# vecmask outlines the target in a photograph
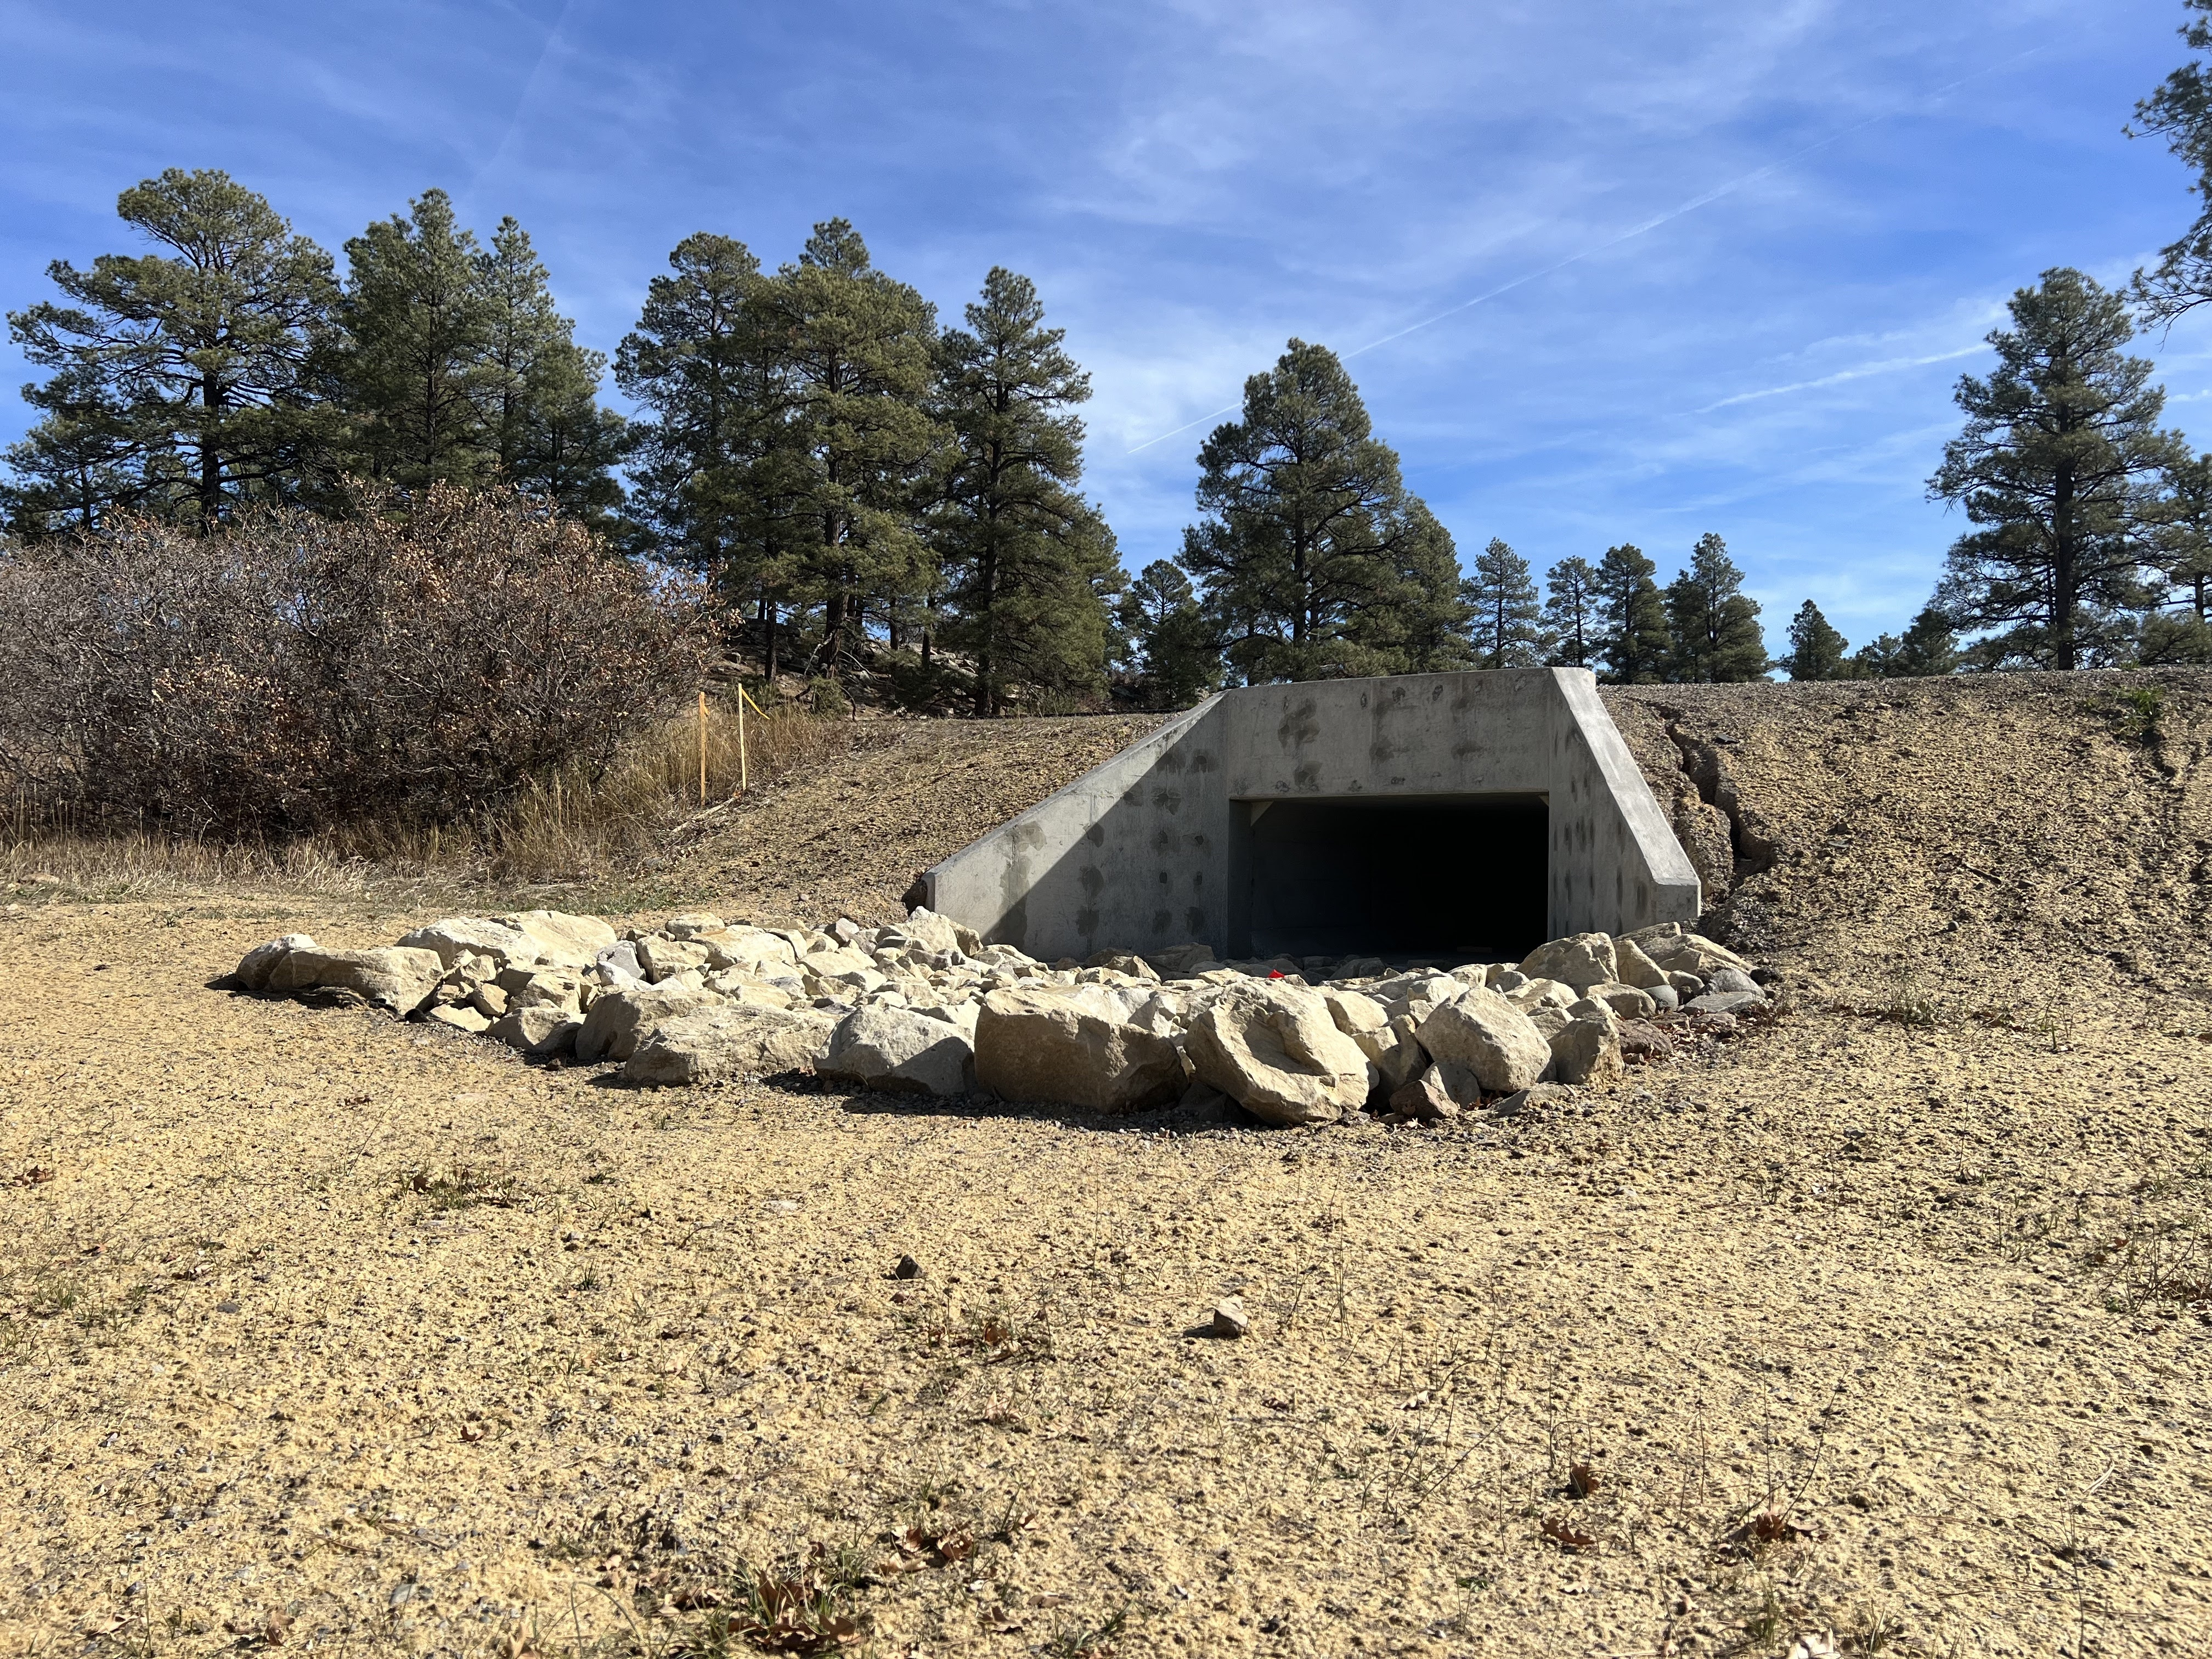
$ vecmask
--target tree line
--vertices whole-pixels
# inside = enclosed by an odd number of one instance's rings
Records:
[[[1536,665],[1588,666],[1614,683],[1887,677],[1983,670],[2212,662],[2212,461],[2166,428],[2150,362],[2125,352],[2138,322],[2166,323],[2212,297],[2212,207],[2124,295],[2065,267],[2014,295],[1992,370],[1956,386],[1964,421],[1927,488],[1966,518],[1936,590],[1905,630],[1852,647],[1809,600],[1790,619],[1786,653],[1769,659],[1757,606],[1719,535],[1701,536],[1671,579],[1633,544],[1558,560],[1544,572],[1495,538],[1463,568],[1451,535],[1407,483],[1338,357],[1296,338],[1198,452],[1197,515],[1175,554],[1125,574],[1112,531],[1082,488],[1085,376],[1026,277],[995,268],[952,326],[915,289],[878,269],[851,224],[822,222],[794,259],[770,270],[738,240],[702,232],[678,243],[611,359],[579,345],[526,231],[507,217],[481,242],[436,189],[343,244],[344,266],[224,173],[173,169],[122,192],[118,213],[157,249],[48,267],[60,298],[9,313],[11,337],[47,378],[24,389],[40,419],[8,453],[0,502],[19,550],[152,520],[204,535],[260,510],[343,515],[361,501],[496,484],[532,496],[638,559],[702,578],[726,644],[781,672],[836,680],[855,665],[888,665],[901,696],[986,714],[1120,696],[1182,707],[1224,684]],[[2164,135],[2212,204],[2212,77],[2191,63],[2137,106],[2142,131]],[[2212,0],[2188,0],[2191,49],[2212,51]],[[636,412],[627,419],[599,401],[608,373]]]
[[[1632,544],[1611,548],[1596,566],[1577,556],[1553,565],[1540,598],[1528,561],[1494,538],[1464,575],[1451,535],[1403,482],[1398,455],[1375,435],[1364,404],[1339,359],[1325,348],[1294,339],[1271,370],[1247,380],[1240,418],[1217,427],[1200,449],[1198,502],[1206,516],[1186,531],[1177,558],[1152,562],[1135,577],[1120,605],[1125,671],[1158,702],[1180,706],[1227,680],[1248,684],[1339,676],[1553,665],[1589,666],[1619,682],[1749,680],[1769,668],[1756,605],[1717,534],[1700,538],[1686,568],[1662,589],[1654,563]]]

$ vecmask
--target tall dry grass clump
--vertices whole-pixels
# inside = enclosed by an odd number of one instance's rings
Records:
[[[743,785],[759,788],[846,751],[854,729],[848,721],[820,718],[793,704],[771,705],[764,714],[746,714],[742,763],[735,702],[710,696],[706,708],[705,788],[701,790],[701,724],[696,705],[657,724],[624,750],[616,763],[595,779],[558,771],[535,781],[501,813],[472,824],[453,827],[384,851],[382,857],[430,865],[472,862],[499,878],[531,881],[593,874],[661,844],[670,830],[732,804]]]

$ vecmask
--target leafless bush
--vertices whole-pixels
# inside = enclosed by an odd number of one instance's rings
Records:
[[[453,821],[502,809],[556,773],[596,781],[630,737],[653,724],[696,678],[699,665],[690,594],[654,586],[640,568],[526,495],[439,488],[410,501],[358,495],[349,516],[331,520],[297,512],[259,512],[205,539],[154,523],[127,523],[108,534],[0,558],[0,767],[35,809],[86,828],[143,823],[186,835],[281,838],[374,821],[398,826]]]

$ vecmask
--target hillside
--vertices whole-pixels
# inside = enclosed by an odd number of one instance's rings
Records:
[[[905,1659],[1263,1659],[2191,1654],[2212,1650],[2212,1504],[2200,1405],[2212,1384],[2212,1011],[2204,1006],[2207,689],[2203,677],[2081,676],[1868,686],[1658,688],[1610,694],[1623,730],[1717,880],[1713,925],[1787,970],[1796,1004],[1765,1032],[1702,1045],[1553,1110],[1435,1127],[1279,1131],[849,1092],[792,1075],[646,1093],[436,1027],[232,994],[221,983],[244,949],[283,931],[368,945],[428,917],[412,888],[346,897],[212,888],[139,900],[26,884],[0,911],[0,1654],[317,1652],[557,1659],[772,1652]],[[1079,773],[1145,725],[1104,719],[994,724],[862,722],[848,754],[708,820],[635,885],[726,915],[888,917],[915,871]],[[1195,1334],[1225,1293],[1252,1316],[1242,1341]]]

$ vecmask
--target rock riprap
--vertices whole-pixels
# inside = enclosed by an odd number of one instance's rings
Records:
[[[1595,933],[1547,942],[1520,962],[1394,969],[1375,957],[1221,963],[1202,945],[1045,964],[921,908],[898,924],[871,928],[842,916],[827,929],[767,929],[687,912],[658,928],[618,931],[599,919],[548,911],[437,920],[384,948],[331,951],[305,934],[288,934],[248,951],[235,974],[246,991],[382,1011],[508,1044],[534,1060],[619,1066],[624,1081],[659,1086],[800,1071],[872,1090],[946,1097],[981,1094],[1115,1114],[1227,1099],[1268,1123],[1319,1126],[1374,1110],[1393,1122],[1432,1122],[1528,1097],[1539,1086],[1602,1085],[1630,1065],[1659,1063],[1695,1037],[1730,1033],[1773,1006],[1778,977],[1674,923],[1614,939]]]

